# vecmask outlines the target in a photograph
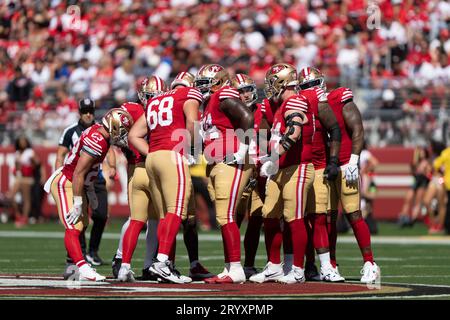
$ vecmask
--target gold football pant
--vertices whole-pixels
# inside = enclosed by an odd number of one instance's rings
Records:
[[[308,194],[308,198],[307,202],[306,213],[313,213],[322,214],[326,213],[330,209],[329,205],[330,201],[330,187],[327,180],[324,176],[324,169],[319,169],[314,171],[314,181],[312,186]]]
[[[330,182],[330,209],[333,211],[338,211],[339,200],[345,213],[351,213],[360,210],[360,181],[355,185],[349,186],[346,181],[344,172],[340,171],[338,176],[334,182]]]
[[[81,231],[88,226],[89,222],[88,209],[87,199],[84,193],[83,196],[82,215],[76,224],[72,225],[66,221],[66,215],[69,213],[73,206],[73,194],[72,183],[66,177],[63,173],[58,173],[60,174],[56,175],[51,184],[51,193],[56,204],[60,221],[61,221],[65,228],[70,230],[75,229]]]
[[[145,163],[142,162],[135,165],[129,165],[128,180],[128,195],[131,219],[145,222],[149,219],[158,220],[160,217],[155,210],[150,198],[150,181],[145,167]]]
[[[208,183],[208,190],[211,198],[215,205],[216,213],[216,220],[219,225],[222,226],[232,222],[236,222],[236,209],[241,199],[244,188],[247,184],[252,174],[252,168],[249,164],[231,165],[223,163],[218,163],[216,164],[208,165],[207,169]]]
[[[162,217],[167,213],[172,213],[178,215],[182,220],[186,220],[188,203],[191,195],[191,188],[192,184],[188,166],[184,158],[178,152],[166,150],[158,150],[147,155],[145,164],[148,177],[151,182],[150,187],[150,192],[152,200],[158,215]]]
[[[304,218],[304,214],[308,192],[312,186],[314,179],[314,168],[312,163],[291,166],[281,169],[268,181],[266,189],[266,195],[264,205],[262,211],[264,218],[279,219],[283,216],[285,221],[289,223],[294,220]]]

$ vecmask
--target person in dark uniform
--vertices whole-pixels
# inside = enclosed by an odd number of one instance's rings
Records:
[[[98,207],[92,210],[92,216],[93,224],[89,244],[88,251],[86,251],[86,242],[84,233],[80,233],[80,242],[83,253],[87,262],[95,266],[103,265],[103,260],[99,257],[98,252],[102,236],[107,219],[108,213],[106,182],[101,169],[94,185],[95,192],[98,202]],[[56,169],[62,166],[66,156],[69,152],[76,144],[83,131],[95,123],[95,104],[93,100],[89,99],[83,99],[79,101],[79,110],[80,118],[78,122],[66,128],[60,138],[55,165]],[[116,164],[114,151],[111,149],[107,156],[107,160],[109,168],[108,172],[111,179],[116,175]],[[66,271],[73,267],[73,262],[67,257]],[[71,272],[65,272],[64,277],[70,276]]]

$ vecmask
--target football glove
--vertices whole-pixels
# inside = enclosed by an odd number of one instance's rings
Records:
[[[359,156],[354,154],[352,154],[350,160],[345,169],[345,177],[347,184],[351,185],[356,184],[358,183],[359,179],[359,171],[358,164]]]
[[[233,155],[232,159],[228,159],[228,157],[225,157],[223,161],[224,163],[229,164],[244,164],[244,163],[249,146],[241,142],[238,150],[235,154],[234,152]]]
[[[66,220],[68,224],[72,225],[76,224],[82,214],[82,197],[80,196],[74,196],[73,202],[73,206],[72,208],[66,216]]]

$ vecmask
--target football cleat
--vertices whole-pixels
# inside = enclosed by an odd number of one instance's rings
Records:
[[[374,283],[379,279],[381,275],[381,271],[377,264],[375,262],[371,263],[372,262],[366,261],[361,271],[362,276],[360,281],[363,283],[367,283],[369,284]]]
[[[80,267],[79,268],[79,280],[82,281],[103,281],[107,278],[106,277],[99,274],[95,271],[96,270],[92,268],[87,264],[85,264]]]
[[[180,284],[184,284],[185,280],[180,278],[180,276],[179,276],[172,271],[171,263],[168,260],[164,262],[159,261],[155,262],[150,266],[149,271],[153,272],[155,274],[162,279],[167,281],[171,283]]]
[[[114,278],[117,279],[119,273],[120,267],[121,269],[122,260],[121,258],[117,258],[115,254],[112,260],[112,273]]]
[[[194,268],[191,268],[189,273],[189,277],[192,278],[193,281],[201,281],[205,279],[214,277],[214,274],[210,273],[204,266],[199,263],[197,263]]]
[[[142,275],[140,279],[140,280],[145,281],[158,281],[158,277],[153,273],[148,269],[150,268],[145,268],[143,269],[142,270]]]
[[[340,274],[337,267],[334,268],[331,264],[320,268],[320,279],[321,281],[330,282],[343,282],[346,280]]]
[[[319,272],[315,264],[306,264],[305,269],[305,277],[306,281],[319,281],[321,280]]]
[[[67,261],[65,270],[63,274],[63,279],[66,280],[67,280],[73,276],[78,277],[77,274],[79,272],[78,268],[74,263],[68,262]]]
[[[178,269],[177,270],[175,266],[171,261],[171,269],[173,273],[181,279],[185,283],[191,283],[193,281],[191,277],[186,276],[182,275]]]
[[[223,271],[217,275],[210,278],[204,279],[204,282],[207,283],[211,284],[216,283],[216,280],[220,278],[226,277],[227,276],[229,271],[230,265],[229,263],[226,263]]]
[[[227,275],[223,277],[218,277],[220,278],[216,279],[215,283],[220,284],[242,283],[243,283],[247,280],[246,279],[244,271],[242,267],[235,267],[237,268],[230,269]]]
[[[244,272],[247,280],[249,280],[250,277],[254,275],[259,273],[259,271],[253,266],[251,267],[244,267]]]
[[[283,269],[281,264],[274,264],[270,262],[268,262],[264,268],[263,271],[252,276],[249,279],[251,282],[260,283],[277,281],[283,277],[284,275]]]
[[[117,279],[122,282],[134,282],[136,281],[134,277],[134,272],[131,270],[129,265],[125,265],[123,263],[119,271]]]
[[[281,283],[288,284],[303,283],[305,282],[305,278],[304,269],[303,269],[299,267],[293,266],[290,272],[286,275],[282,277],[277,281]]]
[[[86,254],[86,261],[90,264],[95,266],[99,266],[104,264],[102,259],[99,256],[97,252],[91,252],[88,254]]]

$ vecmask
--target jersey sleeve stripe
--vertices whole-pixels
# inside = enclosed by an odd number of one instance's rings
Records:
[[[286,106],[286,109],[291,110],[298,110],[303,112],[307,112],[308,110],[309,109],[305,108],[290,106]]]
[[[89,139],[85,137],[84,142],[93,149],[101,153],[102,149],[98,144],[96,144]]]
[[[308,104],[302,101],[289,101],[288,100],[287,105],[291,105],[303,107],[308,107]]]

